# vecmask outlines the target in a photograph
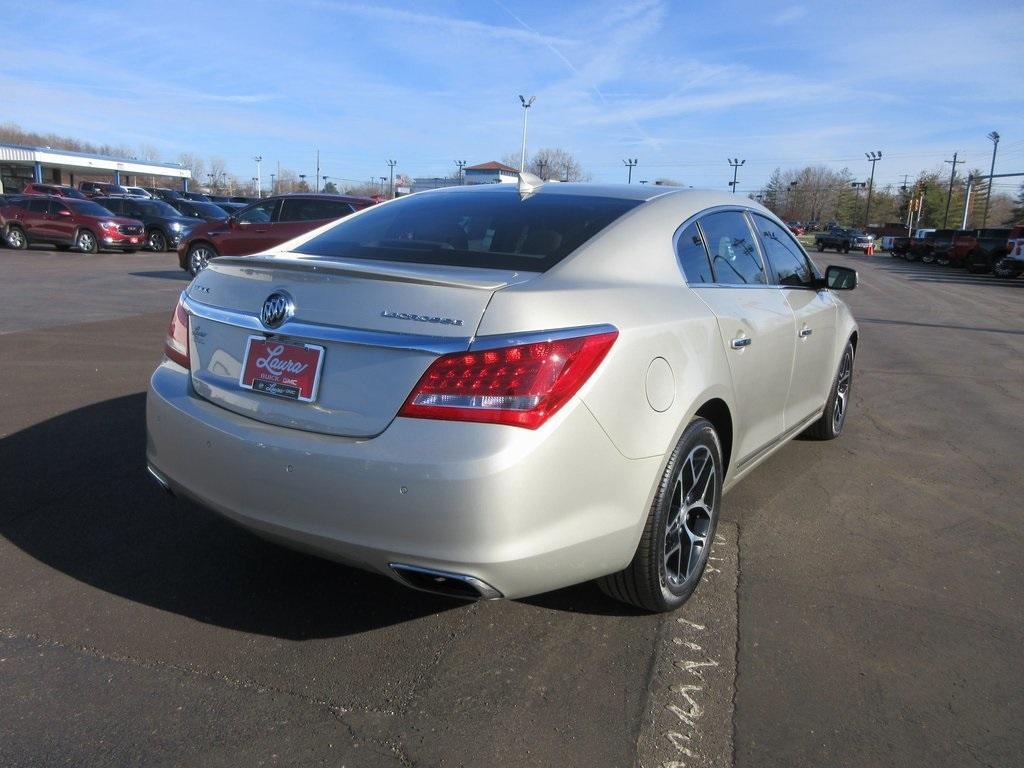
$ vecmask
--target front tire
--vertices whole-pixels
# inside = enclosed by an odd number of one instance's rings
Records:
[[[626,569],[598,580],[599,587],[610,597],[652,612],[672,611],[681,606],[691,595],[699,582],[709,556],[720,512],[723,474],[721,444],[713,426],[708,420],[697,417],[689,424],[673,451],[650,509],[639,544],[631,562]]]
[[[83,253],[94,254],[98,252],[98,243],[96,237],[90,230],[80,230],[75,240],[75,246],[77,250]]]
[[[152,229],[149,233],[147,240],[147,249],[158,252],[163,252],[167,250],[167,238],[159,229]]]
[[[28,246],[28,240],[23,230],[18,226],[10,226],[5,237],[8,247],[15,250],[25,250]]]
[[[848,342],[844,350],[834,382],[829,394],[829,400],[821,417],[804,432],[805,437],[818,440],[831,440],[839,437],[842,432],[851,402],[853,368],[855,355],[852,342]]]

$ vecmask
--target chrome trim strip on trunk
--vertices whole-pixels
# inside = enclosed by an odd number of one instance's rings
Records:
[[[610,324],[599,324],[595,325],[536,331],[526,331],[518,333],[484,336],[478,336],[473,339],[469,351],[492,349],[534,343],[550,342],[570,338],[607,333],[617,332],[617,328]]]
[[[183,294],[182,301],[185,310],[196,317],[261,333],[267,336],[291,336],[307,340],[379,347],[402,350],[427,352],[438,355],[466,351],[473,340],[469,337],[441,337],[377,331],[296,321],[292,319],[273,329],[266,328],[256,314],[221,309],[195,300]]]

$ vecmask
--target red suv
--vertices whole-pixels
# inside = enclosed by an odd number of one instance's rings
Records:
[[[35,183],[29,183],[23,189],[21,194],[28,195],[49,195],[80,199],[87,199],[83,193],[71,186],[63,185]]]
[[[302,193],[267,198],[242,209],[225,220],[213,221],[198,225],[178,246],[179,261],[181,268],[195,275],[207,265],[210,259],[220,256],[236,256],[253,254],[266,250],[328,223],[374,204],[371,198]]]
[[[110,211],[93,201],[45,196],[28,196],[6,206],[0,212],[0,218],[4,223],[3,233],[8,246],[15,249],[24,249],[35,243],[50,243],[62,250],[73,248],[86,253],[96,253],[100,248],[133,252],[145,244],[145,226],[137,220],[114,216]]]

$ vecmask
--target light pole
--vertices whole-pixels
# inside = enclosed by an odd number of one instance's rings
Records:
[[[520,172],[525,172],[526,149],[527,143],[527,133],[528,111],[534,102],[536,97],[532,95],[528,100],[522,95],[518,95],[524,110],[523,138],[522,142],[521,165]]]
[[[460,185],[464,184],[464,175],[463,170],[467,164],[465,160],[454,161],[458,168],[458,172]]]
[[[305,184],[306,174],[299,174],[300,182],[301,184]],[[307,190],[308,192],[308,188],[307,186]]]
[[[729,159],[728,162],[734,171],[734,176],[733,181],[728,184],[732,187],[732,193],[735,194],[737,189],[738,168],[745,164],[745,159],[742,160],[738,159]]]
[[[387,162],[389,168],[390,176],[389,191],[389,195],[388,199],[394,199],[394,169],[398,162],[390,158]],[[460,176],[461,174],[461,166],[460,168]]]
[[[261,155],[257,155],[253,158],[256,163],[257,171],[257,178],[256,176],[257,187],[256,185],[258,199],[261,199],[262,196],[261,191],[262,184],[261,183],[261,163],[263,159]]]
[[[211,173],[206,174],[210,180],[209,186],[211,191],[215,191],[215,174]]]
[[[276,174],[272,173],[270,174],[271,182],[271,195],[276,194]]]
[[[996,156],[1000,136],[997,131],[992,131],[987,136],[993,143],[993,149],[988,188],[986,196],[986,202],[983,215],[982,228],[986,226],[991,194]]]
[[[627,183],[631,185],[631,177],[633,168],[638,165],[638,159],[634,158],[628,158],[623,160],[624,164],[628,169],[628,174]]]
[[[377,178],[379,178],[381,183],[381,192],[382,196],[384,194],[385,186],[389,178],[385,176],[381,176]]]
[[[875,164],[882,158],[882,151],[872,152],[865,153],[866,157],[871,164],[871,171],[869,183],[864,221],[864,225],[865,231],[869,223],[869,218],[873,187],[873,179],[875,171]]]

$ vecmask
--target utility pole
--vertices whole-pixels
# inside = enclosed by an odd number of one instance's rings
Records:
[[[996,155],[1000,136],[997,131],[992,131],[987,136],[993,143],[993,149],[992,158],[988,183],[988,190],[986,196],[986,202],[983,217],[982,228],[986,227],[991,195]]]
[[[627,183],[631,185],[631,180],[632,170],[638,163],[638,159],[633,158],[623,160],[623,163],[627,166],[628,170],[628,178]]]
[[[316,173],[314,177],[314,181],[316,188],[315,190],[318,194],[320,191],[319,181],[320,173],[320,165],[319,150],[317,147],[316,152]]]
[[[323,182],[323,186],[322,189],[326,191],[326,184],[329,177],[326,175],[322,175],[321,178]]]
[[[548,162],[542,158],[537,160],[538,169],[540,178],[544,181],[544,169],[548,164]]]
[[[260,200],[262,196],[261,191],[261,163],[263,158],[260,154],[254,157],[257,168],[256,186],[257,190],[257,196]]]
[[[943,223],[944,230],[948,225],[948,217],[953,186],[955,179],[956,167],[958,163],[963,161],[958,161],[958,153],[954,151],[953,159],[944,161],[946,163],[950,163],[952,166],[952,170],[947,195],[947,199]]]
[[[528,100],[522,95],[519,96],[524,112],[523,134],[520,173],[525,172],[526,151],[527,141],[527,133],[528,111],[534,102],[536,97],[532,95]]]
[[[271,182],[271,195],[276,194],[276,174],[272,173],[270,174]]]
[[[745,164],[745,159],[742,160],[738,159],[728,159],[728,163],[734,169],[734,176],[733,181],[728,184],[732,187],[732,193],[735,194],[737,187],[738,168]]]
[[[871,174],[868,189],[867,200],[863,227],[866,229],[869,223],[870,208],[873,189],[873,181],[875,170],[875,165],[882,157],[882,151],[864,153],[871,164]]]
[[[394,199],[394,169],[397,164],[397,160],[389,159],[387,162],[390,172],[390,186],[389,199]],[[461,173],[461,167],[460,169],[460,175]]]
[[[463,170],[467,164],[465,160],[454,161],[458,168],[459,179],[460,185],[464,184],[464,177]]]

